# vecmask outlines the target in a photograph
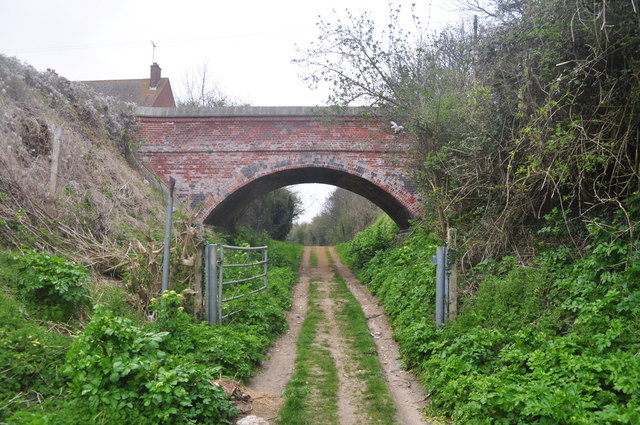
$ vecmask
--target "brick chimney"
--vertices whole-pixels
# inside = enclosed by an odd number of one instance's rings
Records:
[[[158,85],[161,78],[161,69],[158,64],[154,62],[151,66],[150,73],[150,88],[155,89]]]

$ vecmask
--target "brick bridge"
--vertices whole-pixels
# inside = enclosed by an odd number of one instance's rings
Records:
[[[421,214],[421,203],[413,183],[403,167],[408,161],[405,135],[393,133],[387,120],[365,119],[352,110],[350,115],[329,116],[323,108],[291,107],[231,107],[208,109],[143,108],[137,110],[140,126],[138,136],[142,143],[137,156],[148,168],[165,181],[171,176],[176,178],[176,194],[193,207],[203,207],[201,217],[205,223],[228,228],[235,216],[246,203],[261,195],[283,186],[305,183],[323,183],[341,187],[361,195],[380,207],[402,228],[406,228],[410,219]]]

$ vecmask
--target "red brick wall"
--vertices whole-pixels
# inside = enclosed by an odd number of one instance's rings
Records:
[[[380,206],[404,228],[408,220],[421,213],[421,204],[410,179],[402,167],[407,163],[405,134],[393,134],[387,123],[354,117],[347,117],[332,120],[310,116],[246,116],[172,117],[140,117],[139,139],[144,142],[138,154],[142,162],[166,182],[171,175],[176,178],[176,194],[193,205],[203,207],[202,218],[211,223],[224,226],[237,209],[254,197],[281,186],[300,183],[319,182],[344,187],[366,197]]]

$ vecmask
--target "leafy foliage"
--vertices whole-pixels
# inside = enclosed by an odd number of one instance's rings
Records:
[[[253,372],[255,367],[263,358],[263,353],[276,336],[285,330],[286,326],[284,311],[291,306],[291,292],[297,276],[288,265],[297,263],[300,253],[300,247],[277,242],[272,245],[276,260],[280,267],[273,266],[269,268],[269,293],[254,294],[238,302],[239,312],[222,326],[209,326],[204,323],[194,323],[192,317],[184,311],[182,296],[171,290],[152,302],[152,310],[158,319],[148,327],[154,331],[167,333],[172,336],[160,343],[161,349],[168,353],[188,357],[198,364],[217,365],[219,373],[242,380],[247,379]]]
[[[574,247],[581,249],[587,242],[583,224],[601,214],[606,215],[623,208],[630,196],[638,190],[640,157],[637,148],[639,135],[640,79],[637,52],[640,45],[639,10],[632,3],[601,0],[593,2],[487,0],[462,2],[489,18],[472,32],[465,23],[430,36],[414,12],[414,33],[401,24],[404,11],[391,4],[388,25],[377,24],[366,13],[360,16],[349,13],[319,22],[319,37],[297,60],[307,68],[307,80],[312,86],[325,81],[332,89],[328,103],[346,106],[353,102],[362,103],[403,124],[414,145],[415,162],[412,169],[426,201],[425,211],[433,211],[432,228],[443,238],[447,228],[453,226],[466,235],[463,258],[469,267],[489,258],[511,253],[524,256],[543,217],[554,209],[561,212]]]
[[[168,339],[169,332],[154,332],[138,328],[127,319],[117,317],[99,307],[90,323],[69,351],[67,371],[71,379],[70,385],[73,396],[86,402],[91,411],[108,418],[109,422],[130,423],[158,423],[167,424],[212,421],[216,423],[226,423],[235,410],[222,388],[214,386],[210,381],[214,379],[215,368],[207,367],[161,349],[162,343]],[[173,322],[179,314],[171,318],[164,317]]]
[[[250,376],[274,337],[285,329],[284,311],[291,304],[291,291],[297,275],[289,266],[298,262],[301,247],[275,242],[273,250],[278,267],[270,268],[270,292],[246,301],[243,311],[229,325],[215,326],[194,322],[193,316],[185,311],[185,298],[174,291],[169,291],[151,302],[150,310],[157,320],[150,324],[142,325],[115,314],[105,307],[97,306],[91,320],[69,348],[70,339],[38,327],[15,315],[0,318],[0,341],[8,347],[0,355],[0,364],[10,380],[0,379],[0,407],[3,417],[12,415],[11,424],[69,424],[78,425],[94,422],[100,424],[156,424],[228,423],[236,411],[221,388],[213,385],[212,380],[225,376],[243,380]],[[24,309],[2,291],[0,300],[5,314]],[[46,397],[44,404],[35,404],[36,394]],[[13,275],[0,267],[0,278]],[[44,362],[38,356],[47,356]]]
[[[363,230],[374,221],[381,212],[379,208],[365,198],[347,190],[338,187],[331,194],[326,201],[320,214],[312,219],[311,223],[299,223],[294,225],[287,239],[291,241],[313,246],[321,246],[334,245],[351,240],[357,233]]]
[[[88,290],[83,285],[88,279],[88,272],[83,266],[68,262],[63,258],[32,250],[27,250],[20,254],[11,254],[7,258],[15,274],[15,287],[17,295],[30,304],[37,307],[48,318],[54,320],[66,320],[81,307],[89,304]]]
[[[383,250],[391,246],[394,235],[398,230],[397,226],[388,217],[384,217],[371,226],[356,235],[352,242],[346,243],[347,258],[344,259],[356,269],[360,269],[377,251]]]
[[[292,228],[293,222],[300,213],[301,209],[300,201],[295,193],[285,188],[280,188],[263,195],[248,203],[235,221],[234,226],[243,226],[252,230],[255,234],[259,234],[265,231],[270,238],[281,241],[284,241]]]
[[[433,253],[434,238],[419,228],[401,246],[377,252],[361,269],[360,276],[380,298],[392,321],[406,364],[419,372],[430,395],[429,411],[462,424],[592,424],[634,424],[640,420],[640,365],[637,354],[640,349],[640,312],[637,301],[640,296],[638,273],[640,267],[639,242],[624,236],[639,230],[628,226],[636,217],[619,213],[608,221],[595,220],[590,223],[590,244],[583,250],[588,254],[577,258],[569,248],[553,248],[542,252],[532,265],[519,265],[513,257],[482,263],[467,278],[461,294],[463,307],[457,320],[438,330],[434,323],[434,274],[426,259]],[[628,211],[636,211],[637,207],[626,205]]]
[[[60,396],[60,390],[64,385],[65,379],[60,372],[65,362],[65,354],[71,342],[70,338],[48,330],[46,326],[37,324],[19,301],[15,300],[4,285],[0,285],[0,362],[0,421],[4,420],[14,411],[44,398]]]

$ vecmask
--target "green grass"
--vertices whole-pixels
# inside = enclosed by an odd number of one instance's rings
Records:
[[[339,284],[335,286],[332,294],[341,307],[336,318],[340,325],[340,329],[345,339],[349,341],[352,358],[356,364],[357,370],[361,371],[357,377],[364,383],[365,404],[362,408],[368,417],[368,424],[395,424],[395,407],[389,393],[379,361],[375,345],[372,339],[367,325],[365,316],[358,302],[347,286],[343,278],[335,271],[335,279]]]
[[[281,410],[277,423],[281,425],[302,425],[311,423],[320,424],[338,425],[337,404],[337,396],[339,383],[335,361],[328,350],[315,344],[318,326],[326,319],[324,314],[318,303],[317,278],[310,282],[308,303],[309,307],[306,318],[302,325],[297,345],[296,369],[285,391],[285,403]]]
[[[318,257],[315,251],[311,251],[310,254],[310,259],[309,259],[311,267],[317,267],[318,263]]]
[[[328,267],[331,268],[333,267],[333,259],[331,255],[330,251],[328,247],[326,247],[325,250],[325,252],[328,264]]]

